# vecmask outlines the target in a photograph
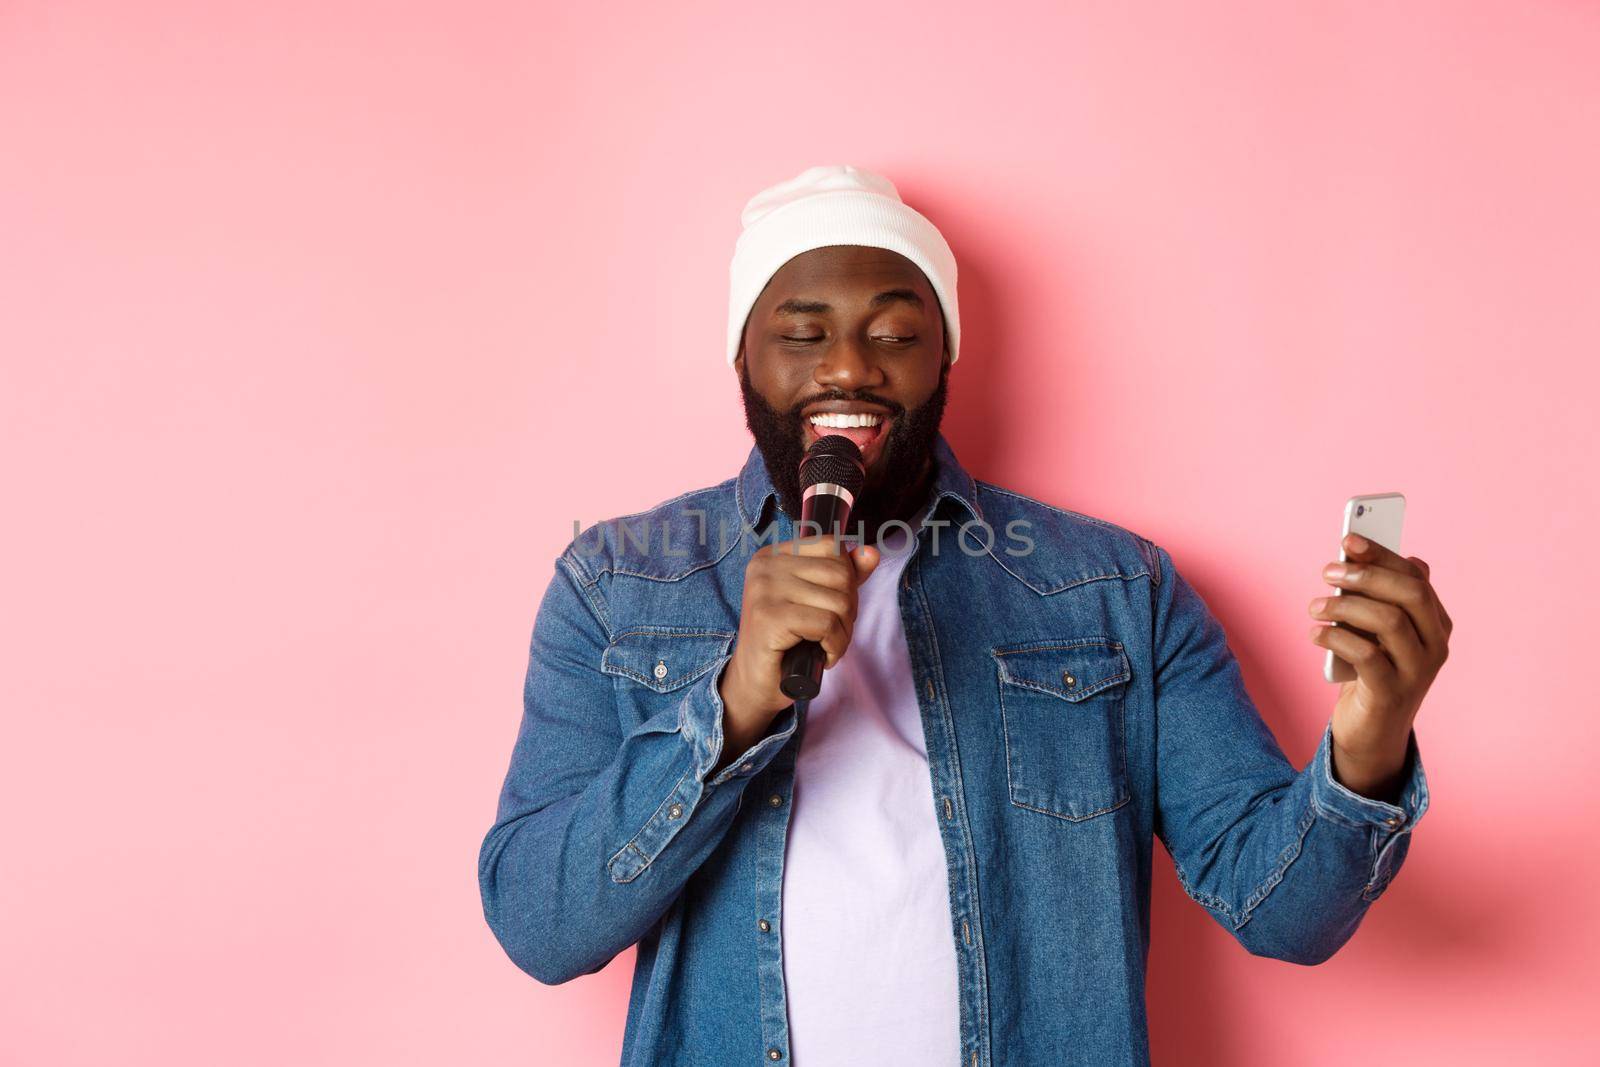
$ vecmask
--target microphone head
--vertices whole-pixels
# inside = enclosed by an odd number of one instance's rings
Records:
[[[865,482],[864,462],[859,448],[847,437],[837,434],[829,434],[821,437],[808,449],[799,466],[799,480],[802,491],[812,486],[825,483],[837,484],[845,489],[853,496],[859,494]]]

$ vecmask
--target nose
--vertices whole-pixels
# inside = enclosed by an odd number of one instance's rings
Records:
[[[813,379],[820,386],[847,392],[880,387],[886,382],[886,378],[873,352],[858,339],[846,336],[829,346],[813,371]]]

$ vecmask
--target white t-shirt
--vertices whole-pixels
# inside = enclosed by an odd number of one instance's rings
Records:
[[[946,867],[921,720],[898,601],[899,583],[908,555],[904,530],[892,530],[883,542],[881,563],[859,590],[858,617],[845,658],[824,673],[821,692],[810,705],[797,762],[782,892],[781,932],[793,1067],[852,1067],[883,1062],[953,1067],[960,1062],[958,979]]]

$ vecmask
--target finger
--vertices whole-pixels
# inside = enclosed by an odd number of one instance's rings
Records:
[[[1375,600],[1356,593],[1316,599],[1309,608],[1315,618],[1342,622],[1368,632],[1376,637],[1403,677],[1416,677],[1426,672],[1426,654],[1408,614],[1398,605]]]
[[[789,640],[777,651],[785,651],[801,639],[819,642],[826,654],[825,668],[833,666],[847,649],[850,642],[850,632],[841,619],[831,611],[803,604],[789,604],[781,614],[783,624],[794,640]]]
[[[843,555],[842,538],[830,534],[825,533],[796,538],[788,541],[778,542],[769,547],[777,554],[808,556],[836,556]]]
[[[821,556],[789,556],[775,558],[769,562],[770,570],[761,575],[763,579],[782,583],[795,579],[845,591],[856,588],[855,566],[847,557]]]
[[[1345,629],[1332,626],[1317,626],[1312,628],[1311,641],[1329,649],[1353,667],[1359,679],[1379,692],[1396,692],[1399,688],[1399,680],[1393,664],[1377,643],[1358,636]]]
[[[1434,591],[1425,578],[1374,565],[1351,562],[1343,564],[1329,564],[1330,568],[1343,570],[1343,575],[1333,575],[1324,570],[1324,580],[1343,590],[1358,593],[1364,597],[1398,606],[1406,612],[1423,646],[1431,651],[1445,645],[1446,634]]]
[[[1413,556],[1407,558],[1419,566],[1430,583],[1430,589],[1433,593],[1435,604],[1444,634],[1448,637],[1453,629],[1453,622],[1448,612],[1437,596],[1437,591],[1431,585],[1431,567],[1427,562],[1418,557]]]
[[[827,611],[839,617],[845,623],[847,632],[852,632],[857,610],[857,598],[850,592],[806,582],[789,582],[774,593],[780,603],[801,604]]]
[[[871,545],[861,545],[850,552],[850,561],[854,564],[856,581],[858,585],[866,580],[881,562],[882,554],[879,549]]]
[[[1348,560],[1370,563],[1417,577],[1423,577],[1422,571],[1409,559],[1404,557],[1370,539],[1351,533],[1342,541],[1342,550]]]

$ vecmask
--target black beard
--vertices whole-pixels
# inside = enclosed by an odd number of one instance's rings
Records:
[[[933,447],[938,434],[947,397],[948,362],[942,368],[938,387],[926,402],[912,410],[872,393],[835,391],[815,396],[786,412],[775,410],[752,386],[746,369],[740,376],[747,425],[755,440],[784,511],[797,522],[802,512],[798,467],[804,455],[804,407],[822,401],[850,401],[877,405],[891,412],[894,419],[882,449],[882,474],[871,470],[859,504],[850,517],[850,533],[861,527],[868,541],[876,541],[880,525],[894,518],[909,523],[919,507],[926,503],[934,474]]]

